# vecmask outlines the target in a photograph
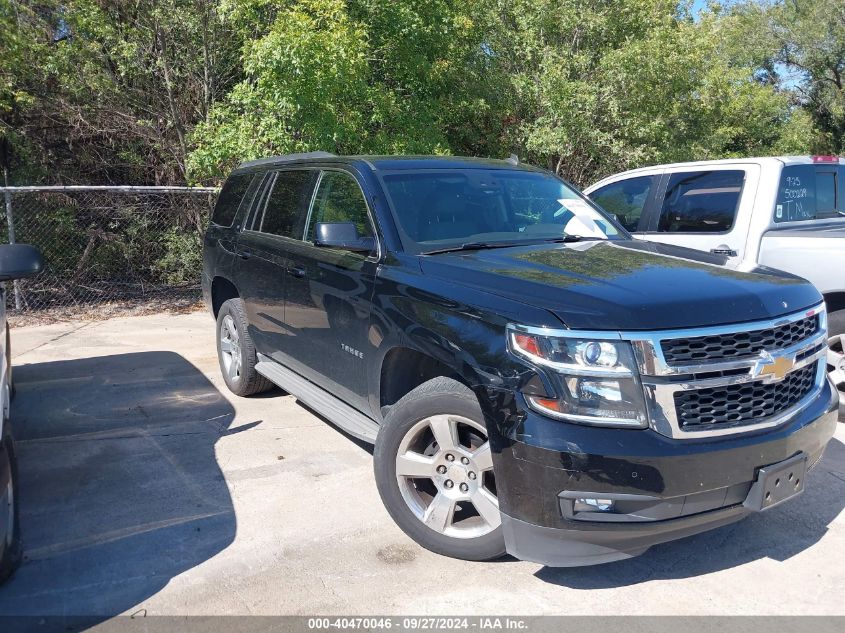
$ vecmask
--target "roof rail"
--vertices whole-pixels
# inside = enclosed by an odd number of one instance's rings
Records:
[[[249,161],[242,162],[238,167],[238,169],[263,165],[284,163],[306,159],[331,158],[336,157],[336,155],[328,152],[320,151],[297,153],[293,154],[276,156]]]

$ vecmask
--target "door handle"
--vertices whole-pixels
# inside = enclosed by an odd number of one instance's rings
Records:
[[[287,269],[287,273],[292,276],[296,278],[306,278],[306,270],[301,267],[292,267]]]
[[[729,248],[715,248],[710,250],[711,253],[724,256],[731,257],[737,257],[737,251]]]
[[[250,258],[252,254],[250,249],[246,248],[240,248],[242,249],[238,249],[237,254],[240,258],[244,259],[248,259]]]

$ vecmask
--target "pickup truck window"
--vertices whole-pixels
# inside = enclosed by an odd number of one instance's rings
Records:
[[[800,221],[840,217],[845,213],[845,201],[836,192],[842,169],[836,166],[793,165],[785,167],[782,171],[775,208],[774,217],[775,222]]]
[[[623,229],[560,179],[549,174],[519,170],[495,169],[459,169],[393,172],[384,177],[385,186],[406,251],[418,253],[474,242],[535,243],[572,235],[593,239],[629,239]]]
[[[670,177],[662,204],[658,224],[658,232],[697,233],[720,233],[729,231],[733,225],[741,196],[745,173],[743,170],[715,170],[673,173]]]
[[[256,221],[254,229],[264,233],[301,239],[303,224],[302,220],[308,200],[308,195],[313,189],[312,182],[316,172],[309,170],[291,170],[278,172],[266,205],[260,224]]]
[[[640,176],[612,183],[593,192],[590,196],[596,203],[609,213],[614,214],[623,226],[630,231],[637,231],[642,212],[650,193],[656,176]]]
[[[355,179],[347,173],[338,171],[325,171],[322,175],[309,220],[306,241],[314,241],[315,226],[319,222],[353,222],[360,237],[374,236],[369,219],[367,205],[360,187]]]

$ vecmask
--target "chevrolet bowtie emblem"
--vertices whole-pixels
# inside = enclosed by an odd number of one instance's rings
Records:
[[[793,368],[795,364],[795,359],[783,356],[774,357],[767,352],[762,351],[759,359],[752,370],[754,377],[759,378],[767,378],[771,380],[782,380]]]

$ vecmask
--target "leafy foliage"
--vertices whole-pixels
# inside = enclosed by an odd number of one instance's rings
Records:
[[[321,149],[342,153],[450,153],[501,157],[512,152],[583,184],[613,171],[654,162],[816,150],[843,151],[845,128],[845,4],[840,0],[748,0],[723,7],[714,3],[694,15],[690,0],[429,0],[417,3],[371,0],[0,0],[0,143],[11,149],[12,178],[61,182],[156,184],[218,181],[238,161],[263,155]]]
[[[769,153],[779,138],[780,129],[789,118],[788,100],[771,87],[753,80],[754,67],[735,63],[721,52],[725,33],[721,16],[707,12],[697,22],[677,3],[664,0],[639,0],[597,3],[580,0],[525,1],[516,3],[500,1],[496,23],[512,26],[499,30],[494,49],[506,65],[514,90],[521,145],[528,149],[536,160],[582,184],[612,172],[650,163]]]
[[[754,43],[757,60],[768,81],[789,85],[794,102],[813,125],[806,137],[812,141],[812,151],[820,153],[845,153],[845,3],[841,0],[780,0],[771,3],[746,2],[733,9],[733,13],[744,27],[741,37]]]
[[[218,18],[214,0],[158,0],[152,3],[129,0],[0,0],[0,49],[4,59],[0,91],[0,134],[12,147],[16,160],[7,160],[23,181],[39,173],[52,182],[163,184],[184,182],[186,177],[187,135],[197,122],[205,117],[212,103],[221,98],[239,77],[238,42],[234,43]]]
[[[226,17],[235,31],[254,35],[244,43],[243,65],[246,76],[198,128],[194,136],[197,147],[190,160],[198,176],[218,175],[221,164],[230,166],[241,159],[271,154],[323,149],[341,153],[443,153],[462,145],[483,145],[490,123],[488,94],[494,89],[484,74],[486,64],[481,50],[482,38],[469,13],[476,3],[458,4],[441,0],[412,4],[365,0],[303,0],[291,3],[249,2],[233,3]]]

